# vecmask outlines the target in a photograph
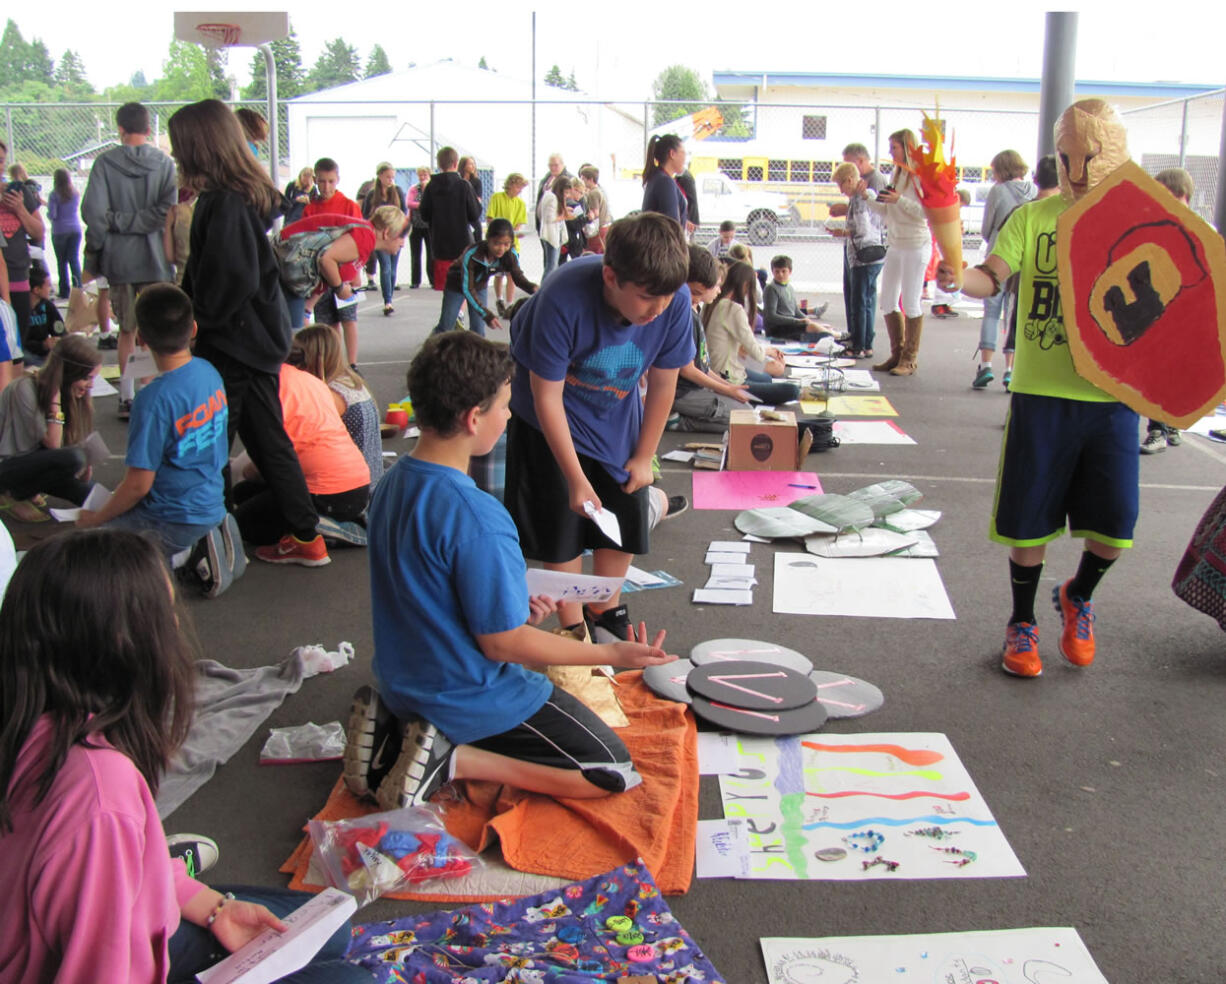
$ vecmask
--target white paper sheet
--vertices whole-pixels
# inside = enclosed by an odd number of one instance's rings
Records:
[[[622,579],[569,573],[529,567],[525,573],[529,596],[543,595],[551,598],[556,602],[603,602],[612,597],[622,587]]]
[[[844,445],[916,445],[915,440],[888,421],[871,420],[867,421],[855,420],[838,420],[834,425],[834,433]]]
[[[96,398],[113,395],[117,395],[118,391],[111,383],[100,374],[94,378],[91,387],[91,396]]]
[[[405,439],[416,438],[420,436],[420,428],[416,426],[410,426],[405,429],[402,438]]]
[[[956,618],[936,565],[932,559],[881,557],[845,559],[826,559],[803,553],[777,553],[775,557],[773,610],[777,613],[812,615],[841,615],[867,617],[952,619]]]
[[[593,520],[601,531],[618,546],[622,546],[622,541],[619,522],[615,514],[604,508],[597,509],[590,500],[584,503],[584,509],[589,518]]]
[[[746,606],[753,604],[753,595],[751,590],[737,589],[713,589],[702,588],[694,590],[692,600],[695,604],[713,604]]]
[[[1063,981],[1078,984],[1108,984],[1075,928],[1059,927],[954,933],[826,938],[764,938],[760,940],[769,984],[828,981],[832,984],[849,981],[976,982],[999,984],[1056,984]]]
[[[740,553],[747,554],[751,552],[751,544],[744,541],[721,541],[718,540],[709,542],[708,553]]]
[[[282,920],[289,928],[283,933],[267,930],[224,960],[199,974],[196,978],[203,984],[270,984],[304,967],[334,933],[356,910],[356,901],[353,896],[334,888],[328,888]]]
[[[696,843],[696,870],[698,878],[741,878],[747,865],[748,849],[745,825],[741,819],[721,819],[698,820]]]
[[[768,543],[772,542],[770,539],[752,534],[744,534],[742,538],[744,542],[751,543]]]
[[[709,551],[705,556],[704,563],[709,565],[724,564],[742,564],[746,556],[744,552],[735,552]]]
[[[755,573],[755,568],[753,564],[743,563],[719,563],[711,565],[711,576],[753,577]]]
[[[99,432],[95,431],[89,434],[83,443],[83,448],[86,454],[88,463],[92,466],[98,465],[108,460],[110,456],[110,450]]]
[[[708,589],[743,590],[751,589],[758,584],[756,577],[750,576],[728,576],[712,575],[707,581],[703,588]]]
[[[158,370],[151,351],[139,348],[130,355],[127,363],[124,367],[121,378],[125,380],[130,379],[136,380],[151,376],[158,376]]]
[[[698,743],[697,747],[700,775],[715,775],[725,773],[735,773],[739,768],[736,744],[736,736],[731,734],[701,731],[697,735]]]
[[[694,451],[678,450],[674,450],[665,453],[660,456],[662,460],[675,462],[688,463],[692,461],[694,457]]]
[[[667,583],[664,579],[651,572],[639,568],[634,565],[630,565],[627,571],[626,580],[634,584],[644,587],[659,585]]]
[[[82,509],[95,511],[101,508],[109,501],[112,493],[104,486],[99,483],[94,483],[81,508],[50,508],[49,512],[56,521],[74,523],[79,516]]]

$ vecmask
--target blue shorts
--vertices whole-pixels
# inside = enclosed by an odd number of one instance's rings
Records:
[[[1040,546],[1062,535],[1067,524],[1072,536],[1091,539],[1113,547],[1130,547],[1139,507],[1139,456],[1136,448],[1139,419],[1136,413],[1118,402],[1091,402],[1015,393],[1012,397],[1000,463],[990,535],[993,540],[1015,547]]]

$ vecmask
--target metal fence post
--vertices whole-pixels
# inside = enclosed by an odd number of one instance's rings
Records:
[[[11,107],[6,107],[6,118],[7,144],[13,159],[16,160],[17,154],[17,150],[14,138],[14,134],[12,118],[12,111]]]
[[[429,156],[432,163],[436,153],[437,146],[435,138],[435,101],[431,99],[429,116],[430,124],[430,147]]]
[[[1179,167],[1183,169],[1186,165],[1186,153],[1188,138],[1189,100],[1184,100],[1182,108],[1182,118],[1180,139],[1179,146]]]
[[[270,44],[260,44],[257,49],[263,54],[266,68],[267,120],[269,133],[269,173],[274,186],[279,186],[279,130],[277,96],[277,82],[275,56]]]
[[[874,130],[873,161],[875,168],[879,160],[880,142],[880,133],[881,127],[880,123],[881,115],[881,106],[874,106]]]

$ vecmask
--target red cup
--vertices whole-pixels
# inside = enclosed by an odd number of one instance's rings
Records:
[[[385,417],[385,422],[389,424],[394,425],[403,430],[408,427],[409,421],[409,415],[406,410],[397,408],[388,410]]]

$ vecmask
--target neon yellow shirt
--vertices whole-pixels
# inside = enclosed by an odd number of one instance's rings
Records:
[[[999,234],[992,254],[1001,258],[1013,272],[1020,272],[1015,361],[1010,391],[1091,402],[1115,402],[1114,398],[1076,373],[1068,344],[1059,293],[1056,241],[1057,218],[1069,206],[1062,196],[1056,195],[1022,205],[1014,211]]]
[[[486,221],[498,218],[504,218],[510,221],[514,230],[526,224],[527,218],[526,203],[519,197],[512,198],[503,190],[492,195],[486,210]],[[517,235],[512,243],[518,253],[519,243]]]

